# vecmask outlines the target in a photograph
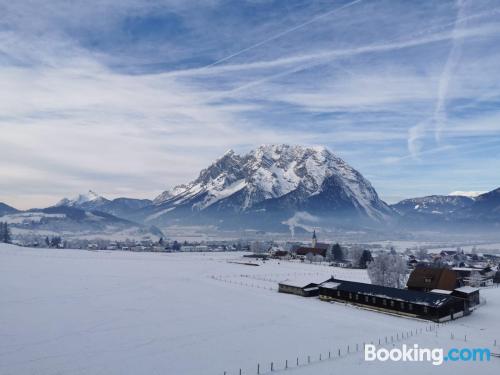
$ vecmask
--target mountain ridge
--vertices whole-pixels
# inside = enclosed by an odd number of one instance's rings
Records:
[[[162,193],[153,200],[153,212],[146,220],[158,221],[170,217],[178,220],[174,212],[192,216],[197,213],[235,216],[239,214],[253,216],[258,212],[268,212],[285,219],[298,211],[306,211],[312,209],[319,216],[330,216],[335,213],[340,213],[345,217],[356,217],[366,222],[382,222],[390,218],[393,213],[389,206],[379,198],[375,190],[368,181],[357,171],[340,158],[324,147],[289,146],[291,145],[263,145],[243,155],[236,154],[233,150],[229,150],[200,172],[197,178],[187,184],[179,185]],[[317,203],[323,200],[330,203],[325,207]],[[276,215],[278,210],[287,215]],[[326,209],[333,211],[327,215]]]
[[[89,217],[95,212],[111,215],[108,219],[112,221],[114,217],[142,226],[188,226],[207,225],[220,229],[253,229],[275,231],[288,230],[291,224],[309,228],[319,226],[343,230],[411,230],[415,229],[432,230],[460,230],[500,227],[500,188],[479,195],[474,192],[467,192],[463,195],[458,191],[445,195],[433,195],[411,198],[389,205],[379,198],[377,192],[366,178],[342,159],[325,147],[276,144],[258,146],[246,153],[238,154],[232,149],[228,150],[199,172],[198,176],[188,183],[178,185],[156,196],[153,200],[128,198],[108,199],[91,190],[70,199],[65,197],[49,209],[75,208],[87,212]],[[7,215],[1,211],[3,206],[11,213],[35,212],[37,210],[19,211],[12,207],[0,204],[0,216]]]

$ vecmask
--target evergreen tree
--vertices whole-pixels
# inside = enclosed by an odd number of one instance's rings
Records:
[[[343,260],[344,258],[343,250],[342,250],[341,246],[337,243],[333,245],[332,249],[332,253],[334,260],[339,261]]]
[[[174,241],[172,247],[173,250],[175,251],[179,251],[180,249],[181,248],[179,243],[175,240]]]
[[[45,241],[45,243],[46,247],[50,247],[50,241],[48,236],[46,236]]]
[[[11,235],[9,227],[7,222],[0,222],[0,242],[6,243],[10,243],[11,241]]]
[[[9,227],[7,222],[5,222],[4,225],[4,242],[7,243],[11,243],[11,235]]]
[[[4,242],[5,233],[5,229],[4,224],[3,222],[0,222],[0,242]]]
[[[50,242],[51,247],[59,247],[59,246],[62,242],[62,241],[61,237],[57,236],[56,236],[52,238]]]
[[[367,264],[373,261],[373,258],[371,252],[368,250],[364,250],[362,253],[362,254],[359,261],[359,267],[362,268],[366,269],[367,268]]]

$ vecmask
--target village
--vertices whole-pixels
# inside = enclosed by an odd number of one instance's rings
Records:
[[[70,374],[81,365],[90,366],[95,374],[109,355],[120,359],[124,370],[136,362],[128,359],[130,346],[139,347],[145,363],[157,368],[166,363],[166,373],[259,374],[265,374],[289,369],[301,374],[330,374],[359,362],[364,343],[437,345],[448,348],[463,344],[491,347],[496,354],[499,336],[496,326],[499,290],[493,276],[484,272],[481,278],[471,275],[488,267],[496,271],[498,262],[480,247],[474,254],[468,249],[452,254],[445,250],[402,252],[399,242],[397,251],[384,244],[371,247],[330,241],[324,246],[321,233],[315,238],[300,244],[241,242],[246,251],[209,251],[225,244],[231,250],[233,241],[198,243],[178,240],[179,250],[164,250],[174,242],[165,240],[159,252],[132,248],[128,250],[36,248],[0,244],[6,299],[11,301],[2,316],[9,322],[4,333],[21,332],[23,342],[11,344],[13,349],[23,346],[22,354],[34,359],[37,354],[61,351],[74,344],[72,333],[86,330],[92,356],[80,360],[72,346],[66,361],[60,363],[48,357],[33,365],[14,356],[6,363],[13,372],[41,364],[47,368],[59,368]],[[383,278],[373,265],[385,258],[401,260],[396,268],[401,279]],[[68,321],[54,333],[55,339],[47,343],[46,329],[53,321]],[[24,271],[21,281],[29,287],[13,287],[14,274]],[[110,343],[124,343],[116,352],[109,353]],[[472,274],[454,272],[452,268],[472,268]],[[199,360],[193,361],[192,352],[208,354]],[[32,340],[33,331],[39,344],[30,346],[23,343]],[[387,275],[391,275],[395,268],[387,268]],[[55,284],[60,287],[53,291],[48,287]],[[53,302],[62,300],[61,309]],[[427,267],[419,265],[421,259],[425,260]],[[24,317],[13,322],[15,315]],[[448,262],[447,267],[436,267]]]
[[[165,240],[161,238],[156,241],[150,239],[140,240],[63,240],[60,236],[47,237],[43,240],[20,245],[36,248],[72,249],[143,252],[180,253],[239,252],[246,261],[236,263],[256,266],[269,260],[332,267],[332,276],[327,279],[323,276],[291,278],[278,282],[278,291],[305,297],[315,297],[323,301],[349,304],[379,312],[440,322],[456,319],[470,314],[482,304],[480,289],[496,286],[500,283],[500,254],[493,252],[480,252],[474,247],[467,252],[460,248],[429,251],[425,248],[408,249],[397,252],[393,246],[383,248],[375,245],[327,243],[318,241],[318,237],[314,229],[310,243],[288,241],[282,242],[249,240],[189,241]],[[353,281],[335,277],[335,269],[365,269],[371,282]]]
[[[491,287],[500,283],[500,257],[495,254],[466,254],[462,251],[443,251],[433,254],[422,251],[400,255],[392,249],[389,254],[379,253],[373,256],[367,249],[357,254],[358,258],[345,259],[341,246],[337,244],[318,243],[315,231],[310,246],[300,246],[288,251],[279,250],[271,253],[270,257],[285,260],[315,261],[331,260],[329,266],[347,268],[367,268],[372,283],[364,283],[338,279],[334,276],[325,280],[309,277],[283,280],[279,285],[279,292],[293,294],[305,297],[318,297],[322,301],[346,303],[376,311],[429,320],[441,323],[471,314],[482,302],[480,295],[480,288]],[[406,285],[401,285],[401,280],[406,281]]]

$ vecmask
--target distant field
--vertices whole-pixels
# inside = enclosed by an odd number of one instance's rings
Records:
[[[259,362],[262,374],[269,373],[272,361],[275,369],[282,371],[288,359],[291,374],[309,375],[382,373],[387,374],[469,374],[472,370],[482,374],[498,374],[500,359],[493,358],[489,363],[451,363],[438,367],[427,364],[403,363],[366,363],[355,349],[367,342],[414,333],[396,344],[408,343],[449,348],[455,346],[483,346],[500,353],[500,288],[482,290],[488,302],[472,315],[441,327],[437,331],[427,332],[430,323],[372,312],[340,304],[334,304],[276,293],[277,281],[292,277],[311,275],[367,281],[367,274],[362,270],[351,270],[297,263],[270,261],[257,267],[234,264],[227,261],[241,261],[241,254],[227,253],[196,253],[168,254],[67,250],[29,249],[0,244],[0,374],[104,374],[109,375],[142,374],[182,375],[239,374],[255,374]],[[496,338],[499,346],[492,347]],[[296,368],[297,356],[301,367]],[[333,358],[328,361],[328,351]],[[309,355],[311,364],[306,365]]]

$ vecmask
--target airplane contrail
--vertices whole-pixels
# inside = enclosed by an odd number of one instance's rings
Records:
[[[252,45],[232,54],[218,60],[203,67],[204,68],[208,68],[212,67],[239,55],[268,43],[281,37],[304,27],[337,12],[352,6],[362,1],[363,0],[356,0],[347,4],[324,13],[313,18],[301,24],[295,26],[289,29],[283,31],[257,43]]]
[[[461,55],[461,47],[463,42],[461,38],[457,38],[458,22],[462,17],[464,9],[464,2],[461,0],[457,0],[458,10],[454,27],[452,33],[452,46],[441,75],[439,79],[438,91],[438,95],[433,118],[435,125],[435,135],[436,141],[440,142],[441,133],[445,125],[447,115],[446,110],[446,103],[450,81],[453,70],[456,66]]]

